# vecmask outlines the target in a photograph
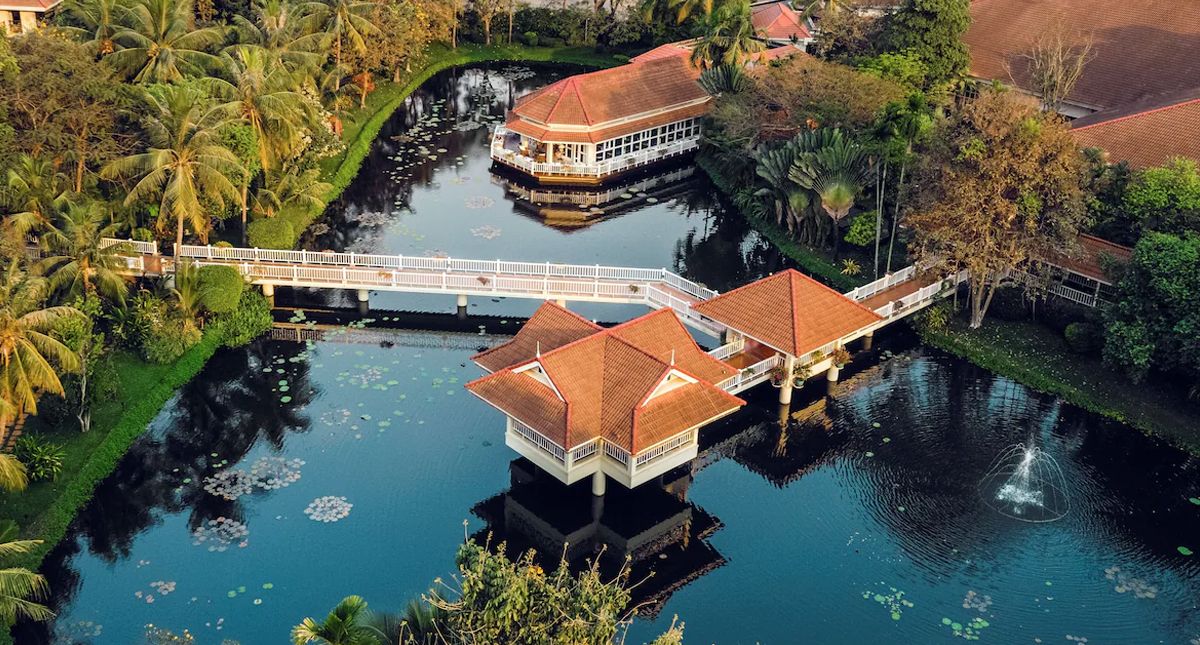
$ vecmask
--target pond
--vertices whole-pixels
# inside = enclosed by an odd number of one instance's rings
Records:
[[[631,492],[612,484],[601,506],[586,489],[548,481],[503,445],[504,418],[461,387],[481,372],[468,359],[534,310],[535,301],[472,299],[469,320],[455,322],[452,298],[372,293],[370,314],[304,342],[265,338],[243,349],[219,352],[198,378],[180,390],[88,504],[45,564],[59,618],[52,626],[21,626],[18,643],[141,643],[148,626],[193,634],[199,643],[281,643],[300,618],[325,614],[345,594],[362,594],[378,610],[395,610],[452,572],[454,550],[467,534],[557,554],[569,538],[568,556],[577,563],[599,552],[607,563],[631,557],[638,590],[644,609],[627,642],[644,643],[680,616],[690,643],[948,643],[963,639],[999,643],[1164,643],[1200,645],[1200,557],[1185,554],[1200,549],[1200,461],[1162,443],[920,345],[900,328],[889,330],[828,394],[815,382],[801,391],[782,426],[769,385],[751,392],[747,409],[705,430],[697,462]],[[569,72],[565,68],[495,65],[447,71],[431,79],[386,126],[356,181],[306,248],[669,267],[722,291],[787,264],[713,198],[712,189],[697,177],[670,177],[674,184],[640,185],[582,217],[545,214],[525,188],[490,175],[483,124],[496,120],[513,97]],[[1009,517],[985,503],[979,487],[997,455],[1017,442],[1033,442],[1060,465],[1068,509],[1058,522],[1035,523]],[[279,293],[279,301],[305,310],[286,314],[293,331],[355,301],[352,293]],[[642,312],[636,306],[571,305],[588,317],[617,322]]]

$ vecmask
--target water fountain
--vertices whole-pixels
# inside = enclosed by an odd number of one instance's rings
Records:
[[[1031,443],[1027,444],[1022,443],[1009,447],[998,456],[980,483],[979,488],[983,501],[994,510],[1011,518],[1029,522],[1049,522],[1057,520],[1066,515],[1069,509],[1065,479],[1061,470],[1054,458]]]

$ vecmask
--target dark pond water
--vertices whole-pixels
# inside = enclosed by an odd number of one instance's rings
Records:
[[[198,642],[283,643],[291,626],[356,592],[378,609],[396,609],[452,569],[453,552],[466,533],[558,553],[565,539],[576,562],[602,549],[608,563],[630,556],[638,579],[653,572],[637,593],[650,617],[636,622],[628,642],[647,641],[680,615],[691,643],[948,643],[964,638],[996,643],[1200,643],[1200,557],[1184,555],[1178,547],[1200,548],[1200,463],[1171,447],[918,345],[899,330],[889,332],[828,396],[809,385],[781,428],[770,388],[751,394],[752,406],[706,431],[698,462],[630,493],[612,485],[602,507],[586,491],[544,480],[503,445],[503,418],[461,388],[479,373],[468,358],[493,337],[374,329],[415,325],[407,311],[451,312],[455,303],[444,297],[372,294],[373,323],[356,323],[313,343],[262,340],[242,350],[223,352],[167,406],[87,506],[46,564],[60,618],[51,628],[25,626],[18,643],[140,643],[148,624],[195,635]],[[784,266],[778,256],[717,204],[704,182],[636,187],[586,226],[549,221],[488,172],[484,129],[454,124],[498,117],[511,97],[558,77],[564,71],[499,66],[447,72],[431,80],[385,130],[359,178],[309,247],[670,267],[721,289]],[[1013,443],[1031,440],[1058,461],[1071,508],[1059,522],[1037,524],[1011,519],[984,504],[978,487],[996,456]],[[530,301],[475,299],[470,319],[500,332],[537,306]],[[353,304],[347,293],[280,293],[280,299],[314,308]],[[641,312],[637,307],[577,307],[600,320],[621,320]]]

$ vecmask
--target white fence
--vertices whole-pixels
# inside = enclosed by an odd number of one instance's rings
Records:
[[[851,291],[844,294],[847,298],[854,300],[863,300],[867,298],[912,278],[916,270],[915,265],[911,265],[897,272],[886,275],[870,283],[858,287]]]
[[[594,164],[551,162],[540,162],[519,152],[504,147],[503,140],[504,128],[498,128],[490,146],[490,155],[493,160],[538,176],[587,177],[601,177],[628,170],[690,152],[698,148],[699,144],[698,137],[651,148]]]
[[[515,419],[512,419],[512,428],[514,432],[546,453],[560,463],[565,463],[566,455],[566,451],[556,443],[525,424]]]
[[[783,358],[777,354],[754,364],[742,369],[736,374],[715,385],[731,393],[739,392],[770,378],[771,370],[783,363]]]

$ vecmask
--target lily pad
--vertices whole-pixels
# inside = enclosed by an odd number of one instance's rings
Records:
[[[1179,553],[1185,556],[1192,556],[1194,552],[1189,548],[1185,546],[1178,546],[1177,549]]]

